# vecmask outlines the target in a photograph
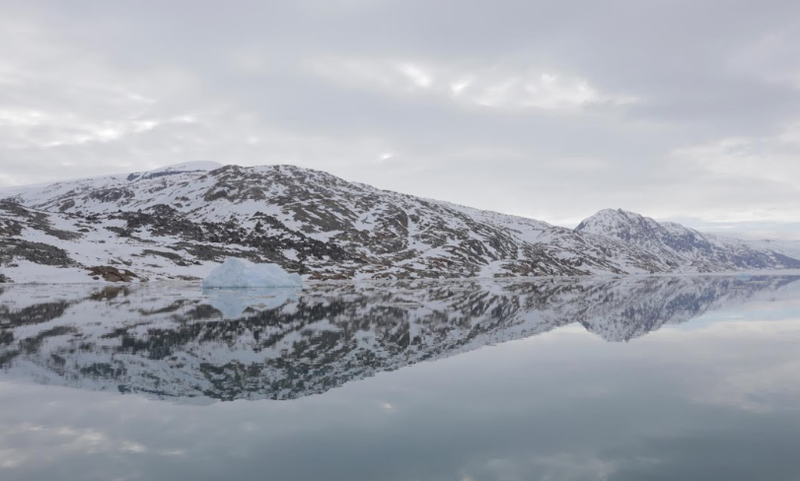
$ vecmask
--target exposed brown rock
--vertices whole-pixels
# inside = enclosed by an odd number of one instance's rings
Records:
[[[93,276],[93,278],[101,277],[108,282],[132,282],[135,280],[143,280],[142,278],[129,270],[125,269],[121,270],[111,266],[95,266],[90,268],[89,269],[89,275]]]

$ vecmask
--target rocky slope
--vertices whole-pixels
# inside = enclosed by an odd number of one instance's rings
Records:
[[[772,249],[758,247],[752,242],[709,234],[704,234],[676,223],[667,222],[661,223],[638,214],[621,210],[605,209],[580,223],[575,231],[610,237],[640,247],[655,254],[660,258],[685,270],[707,272],[722,269],[728,270],[749,269],[768,269],[780,265],[797,267],[796,260]]]
[[[327,173],[290,166],[243,167],[193,163],[153,171],[57,183],[52,185],[24,188],[0,196],[0,271],[4,279],[21,282],[83,281],[106,278],[88,268],[127,270],[136,275],[132,280],[201,278],[227,256],[243,257],[258,262],[273,262],[313,279],[504,277],[521,276],[728,271],[733,269],[800,268],[800,262],[774,251],[715,241],[678,226],[663,226],[655,242],[597,227],[601,222],[587,222],[575,231],[530,219],[504,215],[382,190],[340,179]],[[700,246],[688,253],[683,247],[694,243],[711,242],[711,248]],[[112,273],[112,279],[125,274]]]
[[[680,277],[596,277],[526,281],[402,281],[391,283],[321,283],[305,290],[213,291],[204,293],[189,284],[94,287],[85,285],[55,286],[43,292],[37,285],[0,287],[0,372],[7,377],[95,390],[141,393],[153,398],[202,403],[218,400],[249,399],[290,399],[321,393],[351,381],[425,361],[444,358],[492,344],[533,336],[576,322],[607,341],[629,341],[670,323],[682,323],[709,311],[756,300],[797,296],[798,277],[753,278],[684,276]]]

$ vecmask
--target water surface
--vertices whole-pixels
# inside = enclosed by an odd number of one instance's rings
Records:
[[[0,288],[0,480],[106,479],[445,480],[793,480],[800,479],[800,308],[800,283],[796,277],[636,277],[492,282],[326,283],[301,290],[203,291],[193,285],[168,284],[101,288],[85,286],[12,286]]]

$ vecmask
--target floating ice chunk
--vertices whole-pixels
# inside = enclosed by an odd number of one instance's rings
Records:
[[[203,288],[249,288],[272,287],[285,287],[302,286],[302,277],[298,274],[289,273],[276,264],[255,264],[245,260],[236,258],[227,258],[224,263],[212,271],[203,282]]]

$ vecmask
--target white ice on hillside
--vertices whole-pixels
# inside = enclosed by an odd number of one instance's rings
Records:
[[[236,258],[227,258],[224,263],[212,271],[203,282],[203,288],[249,288],[272,287],[287,287],[302,286],[302,278],[299,274],[289,273],[276,264],[255,264],[245,260]]]

